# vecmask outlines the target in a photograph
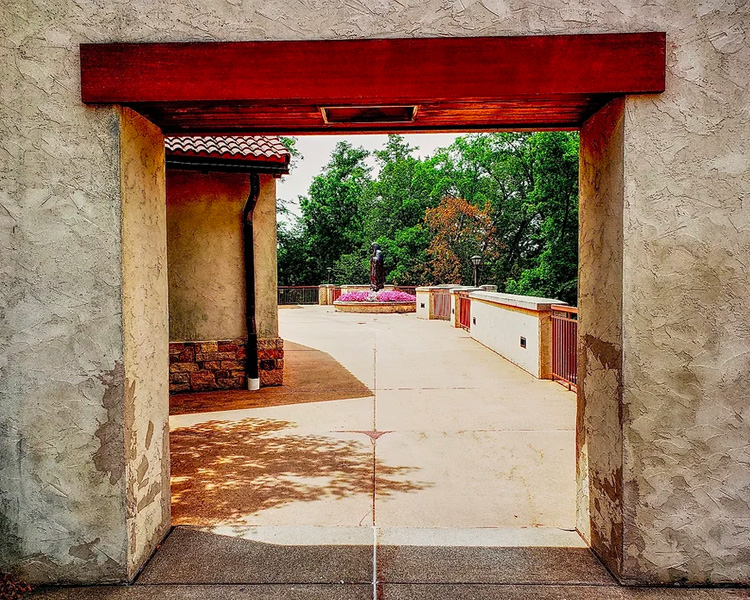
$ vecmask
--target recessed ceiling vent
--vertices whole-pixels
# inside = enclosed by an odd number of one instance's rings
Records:
[[[417,106],[411,105],[409,106],[358,106],[336,107],[321,107],[321,113],[325,122],[329,124],[366,124],[389,123],[410,123],[414,121],[417,111]]]

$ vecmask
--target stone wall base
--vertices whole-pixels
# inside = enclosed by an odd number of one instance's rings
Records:
[[[283,384],[284,354],[283,343],[283,339],[279,338],[258,339],[258,353],[260,386],[278,386]]]
[[[170,365],[170,394],[233,389],[245,389],[247,385],[246,358],[246,339],[237,340],[172,342],[169,347]],[[258,355],[260,380],[261,386],[281,385],[283,381],[283,340],[278,337],[258,340],[259,351]]]

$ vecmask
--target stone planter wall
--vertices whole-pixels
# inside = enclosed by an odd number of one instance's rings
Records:
[[[336,301],[334,304],[336,310],[343,312],[366,313],[384,314],[393,313],[412,313],[416,311],[416,302],[342,302]]]

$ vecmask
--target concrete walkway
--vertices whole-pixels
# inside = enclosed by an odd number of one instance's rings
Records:
[[[438,540],[438,534],[465,537],[467,532],[445,532],[445,528],[481,528],[485,539],[492,532],[500,544],[582,546],[575,530],[575,395],[556,383],[537,380],[445,322],[417,320],[414,315],[364,315],[336,313],[333,309],[318,306],[280,310],[280,333],[287,341],[286,364],[298,404],[176,415],[171,418],[174,524],[212,526],[226,531],[269,526],[351,528],[327,533],[342,541],[362,539],[358,528],[377,526],[383,535],[396,535],[394,528],[409,528],[398,533],[398,539]],[[269,390],[268,401],[282,397],[284,389]]]
[[[651,600],[666,598],[698,600],[750,597],[746,590],[627,589],[619,586],[575,533],[575,395],[553,382],[539,381],[444,322],[417,320],[414,315],[362,315],[337,313],[326,307],[281,308],[280,323],[286,345],[287,380],[284,388],[268,389],[256,395],[240,392],[179,398],[171,420],[174,529],[133,586],[59,589],[36,592],[39,598],[175,599],[226,598],[314,600],[465,598]]]

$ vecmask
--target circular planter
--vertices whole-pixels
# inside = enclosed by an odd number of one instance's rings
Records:
[[[402,302],[346,302],[334,301],[334,306],[338,311],[356,313],[388,314],[395,313],[412,313],[416,312],[416,301]]]

